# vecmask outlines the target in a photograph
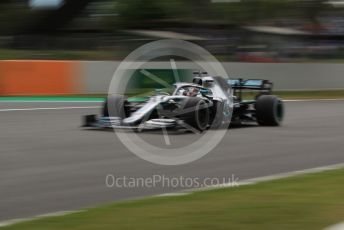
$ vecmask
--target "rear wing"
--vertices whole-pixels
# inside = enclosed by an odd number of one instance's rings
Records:
[[[273,87],[273,83],[267,80],[259,79],[249,79],[245,80],[241,79],[229,79],[231,80],[227,80],[227,82],[231,87],[232,89],[237,90],[251,90],[266,91],[271,92]]]

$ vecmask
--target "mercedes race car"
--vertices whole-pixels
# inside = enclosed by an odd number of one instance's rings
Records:
[[[167,129],[187,129],[196,132],[201,132],[209,128],[214,129],[227,127],[231,124],[240,124],[248,122],[266,126],[279,126],[283,120],[284,110],[283,102],[277,97],[271,94],[273,85],[270,81],[264,80],[252,80],[233,79],[229,80],[218,76],[203,76],[204,73],[200,73],[194,78],[192,83],[178,82],[174,84],[174,90],[171,94],[158,90],[151,96],[137,97],[127,98],[122,95],[109,95],[103,106],[101,115],[98,119],[97,115],[88,115],[84,117],[84,127],[103,128],[127,128],[137,130],[166,128]],[[248,90],[257,92],[256,96],[254,100],[243,100],[243,94]]]

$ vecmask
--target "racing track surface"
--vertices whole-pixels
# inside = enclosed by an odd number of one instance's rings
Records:
[[[9,111],[3,109],[54,107],[96,107],[100,103],[78,103],[0,102],[0,220],[12,219],[65,210],[72,210],[96,205],[102,203],[174,191],[179,189],[158,187],[152,188],[106,188],[105,183],[106,175],[146,177],[157,174],[169,176],[200,177],[229,177],[233,174],[240,179],[244,179],[344,162],[344,101],[313,101],[309,102],[287,102],[286,120],[283,127],[247,127],[230,129],[217,148],[201,159],[189,164],[178,166],[165,166],[155,165],[142,160],[130,153],[111,131],[86,131],[79,128],[81,114],[98,113],[99,109],[93,108],[84,108],[49,110],[23,110]],[[192,134],[173,135],[173,141],[183,144],[194,138]],[[162,136],[158,133],[142,133],[142,137],[154,142],[163,142]]]

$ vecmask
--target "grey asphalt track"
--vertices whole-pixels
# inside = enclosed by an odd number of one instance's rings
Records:
[[[43,103],[0,102],[0,220],[28,217],[58,211],[79,209],[113,201],[175,191],[181,189],[161,186],[150,188],[108,188],[105,184],[106,175],[134,177],[147,177],[157,174],[169,177],[191,177],[195,178],[214,177],[218,178],[229,177],[233,174],[240,179],[245,179],[344,162],[344,101],[314,101],[310,102],[286,102],[286,119],[282,127],[248,127],[229,129],[225,137],[213,151],[201,159],[189,164],[178,166],[168,166],[156,165],[142,160],[131,153],[127,149],[112,132],[80,130],[80,116],[92,113],[98,113],[99,109],[85,109],[38,110],[30,111],[23,110],[11,111],[4,111],[4,109],[62,107],[97,106],[97,103]],[[195,138],[192,134],[181,134],[171,136],[172,143],[183,145]],[[145,139],[155,143],[163,143],[162,134],[152,132],[139,134]]]

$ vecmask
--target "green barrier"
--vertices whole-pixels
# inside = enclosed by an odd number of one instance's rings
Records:
[[[162,88],[166,88],[166,84],[172,87],[178,78],[180,82],[191,82],[193,77],[193,75],[192,70],[182,69],[175,70],[176,72],[175,74],[174,71],[170,69],[147,69],[144,71],[146,71],[150,74],[159,78],[159,82],[154,79],[144,74],[142,70],[135,70],[129,81],[127,88],[128,90],[143,89],[150,89],[154,88],[157,89]],[[164,84],[160,83],[163,82]]]

